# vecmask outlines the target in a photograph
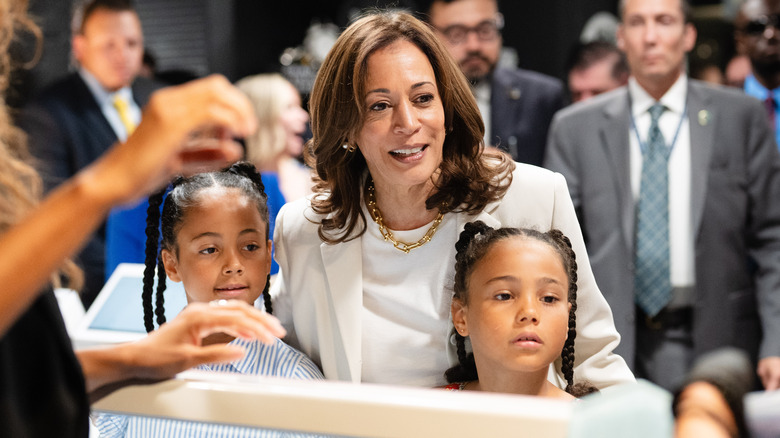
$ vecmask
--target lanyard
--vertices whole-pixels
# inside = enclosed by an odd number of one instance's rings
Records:
[[[631,127],[634,132],[638,142],[643,158],[647,148],[647,144],[641,140],[635,121],[633,114],[633,110],[631,98],[630,93],[628,97],[629,103],[629,110],[631,125]],[[668,154],[670,155],[675,145],[677,140],[687,113],[687,98],[675,132],[672,142],[667,146],[668,150]]]

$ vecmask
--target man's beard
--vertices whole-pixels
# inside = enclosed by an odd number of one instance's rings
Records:
[[[469,52],[460,64],[461,69],[466,77],[472,84],[476,84],[490,75],[495,67],[495,63],[494,63],[480,52]],[[468,61],[472,60],[477,59],[483,62],[488,66],[487,70],[481,69],[472,69],[468,70],[464,67]]]

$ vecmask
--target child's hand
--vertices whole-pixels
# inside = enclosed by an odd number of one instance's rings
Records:
[[[191,303],[175,318],[149,334],[146,338],[130,344],[125,344],[132,368],[128,374],[143,379],[162,379],[171,377],[177,373],[203,363],[230,362],[242,358],[245,352],[240,348],[226,344],[202,345],[202,339],[213,333],[223,333],[242,338],[257,339],[267,344],[275,342],[277,337],[283,337],[286,333],[277,319],[243,302],[235,300],[222,300],[210,304],[202,303]]]
[[[178,174],[187,174],[222,168],[241,158],[243,150],[233,138],[249,136],[256,129],[256,118],[250,101],[222,76],[214,75],[182,85],[162,89],[153,94],[143,113],[142,122],[127,141],[114,147],[83,176],[92,179],[91,184],[100,188],[102,197],[110,204],[126,202],[157,189]]]

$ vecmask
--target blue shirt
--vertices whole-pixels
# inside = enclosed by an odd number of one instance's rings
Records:
[[[290,432],[283,432],[275,430],[265,430],[246,427],[148,417],[129,416],[112,414],[98,414],[93,417],[93,422],[100,432],[100,437],[125,437],[129,438],[168,437],[271,437],[290,436]],[[244,374],[310,380],[325,379],[314,363],[305,355],[277,339],[275,344],[267,345],[255,340],[236,339],[229,344],[245,348],[246,354],[241,360],[225,364],[209,364],[198,366],[196,369],[219,372],[231,372]]]
[[[773,90],[769,90],[761,84],[752,73],[746,79],[744,83],[744,90],[746,94],[755,97],[764,102],[771,93],[774,99],[775,113],[775,117],[773,129],[775,134],[776,141],[776,145],[780,145],[780,108],[778,108],[778,104],[780,101],[780,87]]]
[[[146,227],[148,203],[148,198],[144,198],[135,205],[127,205],[115,208],[109,214],[106,223],[105,264],[105,277],[106,281],[120,263],[145,263]]]
[[[267,204],[269,212],[269,235],[272,240],[274,234],[276,218],[279,211],[286,202],[286,201],[280,189],[279,183],[278,174],[271,172],[262,172],[261,176],[267,196]],[[273,275],[278,273],[279,267],[274,258],[270,273]]]

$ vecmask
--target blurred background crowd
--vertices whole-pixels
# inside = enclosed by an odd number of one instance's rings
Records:
[[[251,0],[136,0],[134,4],[143,26],[148,70],[143,74],[158,74],[163,80],[177,81],[210,73],[221,73],[234,81],[252,74],[268,72],[283,72],[305,96],[310,89],[316,68],[340,31],[362,10],[373,7],[395,7],[424,12],[428,7],[429,0],[348,0],[271,2]],[[499,5],[505,20],[503,35],[505,62],[566,80],[567,58],[578,42],[599,39],[614,41],[614,30],[617,25],[617,0],[551,0],[540,2],[503,0]],[[63,18],[71,16],[79,0],[30,0],[30,12],[44,31],[44,49],[41,59],[31,71],[19,73],[9,103],[18,105],[36,91],[65,74],[73,65],[70,49],[71,22]],[[726,71],[737,50],[734,40],[734,23],[739,5],[739,0],[693,0],[693,17],[699,36],[696,47],[689,58],[691,76],[726,82]],[[737,73],[738,67],[747,67],[743,61],[730,67]]]

